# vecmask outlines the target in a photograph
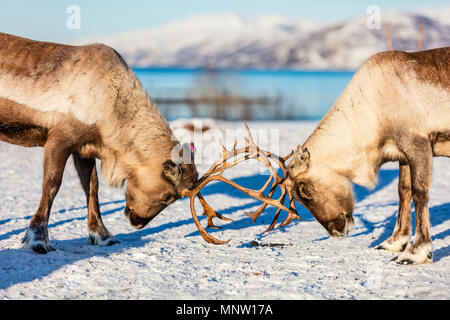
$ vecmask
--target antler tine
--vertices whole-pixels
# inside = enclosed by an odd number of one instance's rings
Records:
[[[215,217],[220,219],[224,221],[233,221],[232,219],[225,217],[210,207],[208,203],[206,201],[200,191],[197,195],[197,196],[203,208],[203,215],[207,215],[207,227],[210,228],[210,227],[216,229],[221,229],[224,227],[219,227],[215,225],[211,219]]]
[[[270,205],[272,205],[291,214],[292,215],[297,216],[296,212],[293,212],[292,209],[285,207],[279,199],[273,199],[266,197],[259,191],[257,191],[243,187],[230,180],[226,178],[221,175],[212,175],[201,181],[194,189],[190,190],[185,190],[183,194],[189,196],[190,202],[191,211],[194,221],[202,236],[204,240],[210,243],[217,244],[223,244],[229,241],[223,241],[215,238],[208,234],[199,222],[195,212],[194,200],[197,195],[202,188],[208,183],[212,181],[220,181],[226,183],[247,194],[254,198],[262,201]]]
[[[222,151],[222,158],[215,162],[208,171],[204,174],[202,178],[205,178],[211,175],[222,172],[227,169],[232,167],[245,160],[256,157],[258,153],[254,152],[251,154],[241,158],[237,159],[232,163],[228,163],[227,161],[235,157],[240,154],[247,153],[251,153],[248,146],[242,148],[236,149],[237,144],[237,140],[235,140],[232,150],[227,150],[225,146],[223,145],[222,141],[219,141]]]
[[[282,194],[280,198],[281,203],[283,203],[287,194],[289,201],[290,206],[289,208],[293,211],[291,212],[288,212],[288,216],[279,224],[277,228],[280,228],[286,226],[292,222],[295,219],[301,220],[300,216],[297,213],[295,202],[289,188],[284,184],[283,183],[281,190],[282,190]],[[282,210],[278,209],[271,224],[265,232],[268,232],[274,229],[276,223],[279,217],[281,211]]]
[[[287,217],[279,224],[277,228],[280,228],[286,226],[292,222],[295,219],[301,220],[301,217],[297,214],[293,214],[289,212]],[[271,231],[274,229],[277,221],[281,212],[281,209],[277,209],[273,220],[269,227],[263,232],[265,233]],[[290,202],[290,209],[293,209],[294,212],[297,212],[295,204],[294,198],[292,198],[290,193],[291,192],[287,191]],[[254,221],[255,223],[256,218],[261,214],[263,210],[262,209],[256,217]],[[283,199],[282,197],[281,202],[285,202],[284,201],[286,194],[284,194]],[[253,216],[250,217],[253,219]]]
[[[284,157],[277,156],[268,151],[261,150],[254,141],[249,128],[247,124],[244,122],[245,127],[248,134],[248,138],[246,138],[247,143],[258,151],[258,160],[261,159],[264,164],[268,167],[274,177],[274,182],[268,197],[272,198],[277,186],[280,186],[282,194],[278,200],[282,205],[287,192],[290,204],[290,211],[287,211],[288,215],[283,222],[282,221],[278,227],[279,228],[286,226],[292,222],[295,219],[301,220],[301,219],[296,210],[294,199],[287,185],[290,183],[287,179],[287,172],[285,163],[294,153],[293,149],[289,154]],[[255,223],[257,219],[267,206],[267,203],[265,203],[253,213],[246,213],[253,221]],[[281,178],[276,172],[270,162],[269,158],[275,159],[285,175],[285,178]],[[271,231],[274,227],[281,211],[279,207],[272,222],[267,231]]]
[[[223,144],[221,140],[219,140],[219,146],[221,147],[222,151],[222,158],[216,161],[211,167],[205,174],[203,177],[211,175],[215,170],[226,162],[228,153],[227,150]]]
[[[251,218],[254,224],[255,224],[257,219],[267,207],[268,205],[267,203],[263,203],[258,209],[252,212],[244,212],[245,214]]]
[[[190,207],[193,219],[199,231],[203,238],[206,242],[218,245],[227,243],[231,240],[223,241],[212,236],[208,233],[206,231],[200,223],[195,212],[195,205],[194,201],[195,199],[195,195],[193,196],[189,196],[190,200]]]
[[[278,208],[275,215],[273,220],[269,227],[267,228],[265,232],[272,231],[277,221],[281,211],[282,210]],[[282,203],[283,203],[286,195],[286,191],[283,187],[282,190],[282,194],[280,198],[279,198]]]
[[[223,244],[229,242],[220,240],[208,234],[199,221],[196,214],[194,201],[197,196],[204,210],[203,215],[207,215],[207,227],[210,227],[220,229],[220,227],[215,226],[212,220],[215,217],[225,221],[232,221],[232,220],[221,215],[211,208],[199,191],[209,182],[208,177],[214,177],[214,174],[218,174],[218,176],[222,176],[224,170],[228,169],[249,158],[254,157],[258,154],[254,153],[248,156],[237,159],[233,162],[228,162],[226,161],[240,154],[249,152],[248,147],[236,149],[237,143],[235,139],[232,150],[227,150],[222,141],[218,141],[222,151],[222,157],[212,165],[210,169],[197,181],[193,189],[190,190],[186,189],[183,192],[183,196],[188,196],[190,199],[190,203],[191,211],[194,221],[204,240],[209,243],[218,244]]]
[[[215,173],[222,175],[225,170],[247,159],[243,157],[238,159],[231,163],[226,161],[244,152],[248,152],[248,148],[236,149],[238,141],[235,139],[231,150],[227,150],[222,141],[218,141],[222,150],[222,159],[216,162],[208,171],[204,176],[205,177],[209,176]],[[203,197],[199,191],[197,196],[203,208],[203,215],[207,215],[207,227],[218,229],[222,228],[215,225],[212,220],[215,217],[220,219],[224,221],[232,221],[232,219],[226,218],[210,207],[206,201]],[[248,158],[255,157],[257,153],[253,153],[253,154],[247,157]]]
[[[254,149],[258,153],[258,157],[257,159],[264,163],[266,166],[276,178],[277,179],[281,181],[282,179],[276,172],[276,171],[273,167],[269,159],[270,158],[277,158],[278,162],[280,162],[280,157],[273,155],[270,151],[266,151],[259,148],[254,141],[249,128],[247,124],[244,122],[245,127],[249,138],[245,138],[245,139],[249,145],[250,149]],[[283,166],[284,168],[284,164],[283,162]]]
[[[287,193],[289,200],[289,205],[292,210],[293,211],[297,213],[297,211],[293,195],[290,187],[291,183],[291,181],[290,180],[286,180],[284,184],[285,184]],[[294,215],[289,212],[288,215],[283,222],[280,223],[278,227],[279,228],[286,226],[292,222],[295,219],[301,220],[301,218],[298,214]]]
[[[263,203],[258,209],[252,212],[245,212],[245,214],[251,218],[254,224],[258,218],[266,208],[268,205],[268,203]],[[273,183],[268,195],[269,198],[272,198],[278,184],[276,179],[274,177],[273,182]],[[269,182],[271,179],[268,180],[268,181]],[[269,176],[272,177],[272,176],[273,175]]]
[[[210,243],[217,244],[223,244],[229,242],[220,240],[208,234],[199,221],[195,209],[195,197],[198,197],[204,211],[203,214],[207,216],[207,227],[220,229],[220,227],[215,226],[211,220],[215,217],[227,221],[232,220],[224,217],[211,208],[203,197],[200,191],[207,184],[213,181],[218,181],[223,182],[254,198],[263,202],[262,206],[253,213],[245,213],[255,222],[258,217],[265,209],[269,205],[275,206],[278,209],[272,223],[266,231],[273,230],[281,210],[288,212],[288,217],[281,223],[279,227],[287,225],[295,218],[299,219],[295,204],[288,186],[287,174],[286,170],[285,161],[293,155],[293,150],[286,157],[281,157],[259,148],[254,141],[248,125],[244,123],[248,135],[245,139],[247,143],[245,147],[237,149],[237,140],[235,140],[232,149],[228,150],[221,141],[219,143],[222,150],[222,158],[215,162],[207,172],[197,181],[192,189],[185,189],[182,195],[190,197],[190,206],[192,215],[195,223],[204,240]],[[248,159],[255,159],[263,163],[271,172],[270,176],[261,188],[257,190],[250,189],[239,185],[231,180],[223,176],[224,171]],[[270,159],[276,161],[283,172],[285,177],[280,176],[272,165]],[[281,190],[281,196],[277,199],[272,198],[278,185]],[[265,197],[264,192],[269,185],[273,178],[273,182],[269,194]],[[286,195],[289,197],[290,203],[289,208],[283,205]],[[245,154],[245,156],[237,157],[239,154]],[[227,161],[236,157],[237,158],[230,162]]]
[[[276,161],[286,177],[287,177],[287,174],[285,162],[295,153],[292,149],[291,152],[287,155],[283,157],[280,157],[272,153],[268,156]],[[245,214],[249,216],[253,221],[253,223],[256,223],[257,218],[258,218],[268,205],[267,203],[263,203],[258,209],[250,213],[251,212],[245,212]],[[268,195],[268,197],[272,197],[275,191],[279,181],[278,182],[275,178],[272,186]],[[274,228],[270,229],[265,231],[269,231],[273,229]],[[295,208],[295,203],[294,205],[294,210]],[[273,220],[276,222],[276,219]],[[277,213],[276,216],[277,218]]]
[[[274,182],[269,193],[269,197],[271,198],[275,191],[277,186],[280,186],[282,194],[278,200],[283,204],[285,197],[287,188],[284,184],[285,179],[287,176],[287,172],[285,162],[293,155],[294,151],[292,149],[289,154],[284,157],[280,157],[275,155],[268,151],[261,150],[254,141],[249,128],[245,121],[244,124],[248,134],[248,138],[246,140],[250,146],[258,150],[259,157],[262,161],[269,169],[272,173],[271,177],[274,176]],[[285,226],[290,223],[295,219],[301,219],[297,213],[293,199],[291,196],[290,192],[288,192],[288,196],[291,204],[294,203],[294,204],[289,207],[296,213],[288,212],[288,217],[278,226],[281,227]],[[255,211],[251,213],[246,213],[253,221],[255,224],[257,219],[269,204],[265,203]],[[275,159],[285,175],[284,179],[279,176],[271,164],[269,158]],[[272,222],[272,223],[266,231],[270,231],[273,229],[281,211],[281,209],[278,209]]]

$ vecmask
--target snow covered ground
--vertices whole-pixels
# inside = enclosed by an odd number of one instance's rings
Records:
[[[21,240],[40,199],[42,171],[42,149],[28,149],[0,143],[0,299],[374,299],[450,299],[450,159],[435,158],[430,204],[431,220],[435,263],[428,265],[404,266],[389,262],[396,254],[373,249],[390,235],[395,224],[398,202],[397,188],[398,170],[395,164],[384,165],[381,171],[377,188],[371,191],[355,186],[355,191],[358,201],[354,212],[355,228],[346,239],[332,240],[325,231],[303,207],[299,210],[303,220],[267,234],[261,234],[270,223],[275,212],[273,208],[266,210],[255,225],[243,212],[257,208],[258,202],[225,185],[213,184],[207,187],[204,194],[210,205],[234,220],[230,223],[216,222],[226,228],[208,232],[221,239],[232,239],[227,245],[217,246],[205,243],[194,225],[187,200],[179,200],[166,209],[145,228],[137,231],[131,227],[123,215],[124,203],[124,190],[112,189],[101,183],[99,196],[105,225],[122,243],[109,247],[87,246],[87,213],[85,199],[71,160],[66,168],[63,184],[54,203],[50,218],[49,229],[50,240],[57,250],[46,255],[38,255],[22,247]],[[316,124],[311,122],[249,122],[251,129],[279,129],[280,153],[284,154],[303,141],[312,131]],[[240,184],[255,188],[261,185],[265,178],[260,166],[244,164],[231,171],[229,175]],[[242,128],[242,123],[216,123],[219,128]],[[199,167],[201,173],[207,168],[206,164]],[[258,241],[259,247],[251,246],[252,241]],[[200,221],[205,224],[205,218],[200,216]]]

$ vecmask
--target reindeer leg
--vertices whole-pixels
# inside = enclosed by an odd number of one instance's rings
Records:
[[[101,218],[98,199],[98,179],[95,162],[95,158],[81,158],[78,154],[74,153],[73,155],[74,163],[76,169],[82,186],[85,193],[88,207],[88,227],[89,233],[88,244],[102,246],[109,246],[118,243],[119,241],[115,239],[105,227]]]
[[[433,259],[432,244],[430,234],[430,228],[428,202],[429,198],[428,190],[431,184],[432,166],[432,153],[431,146],[428,140],[424,138],[414,138],[412,145],[412,150],[408,150],[407,157],[410,168],[411,176],[412,198],[414,203],[416,215],[416,226],[415,230],[414,243],[397,257],[395,261],[402,264],[414,264],[431,263]]]
[[[44,166],[42,195],[39,207],[32,219],[24,237],[22,242],[36,252],[42,254],[55,250],[49,243],[48,232],[48,224],[49,216],[52,204],[61,184],[64,168],[71,151],[71,146],[67,145],[65,138],[50,135],[44,147]]]
[[[410,243],[411,231],[411,177],[409,165],[403,162],[400,162],[399,171],[399,181],[398,185],[399,203],[399,210],[396,224],[392,235],[380,245],[376,249],[383,249],[395,252],[401,252],[405,250]]]

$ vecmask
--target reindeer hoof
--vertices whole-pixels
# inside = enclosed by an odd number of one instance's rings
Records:
[[[102,236],[98,234],[94,233],[90,233],[87,242],[89,245],[106,246],[111,246],[115,244],[120,243],[120,241],[116,239],[110,234],[109,233],[106,235]]]
[[[35,252],[41,254],[47,254],[48,252],[55,251],[55,248],[49,245],[45,245],[44,243],[37,243],[29,247]]]
[[[424,264],[433,262],[433,256],[432,247],[431,243],[424,243],[418,246],[413,245],[403,252],[398,256],[391,260],[403,265],[410,264]]]
[[[386,240],[375,249],[379,250],[387,250],[393,252],[402,252],[409,247],[410,241],[408,236],[403,236],[405,237],[401,237],[396,240],[392,239],[392,237],[391,237]]]
[[[48,252],[55,251],[55,248],[50,245],[49,242],[46,228],[39,226],[34,226],[28,228],[24,237],[22,241],[25,245],[35,252],[41,254],[47,254]]]
[[[413,261],[409,259],[404,259],[400,261],[397,261],[397,264],[407,265],[414,264],[414,261]]]

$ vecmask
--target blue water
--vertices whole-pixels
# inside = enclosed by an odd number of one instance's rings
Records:
[[[259,107],[253,116],[254,119],[317,119],[322,117],[333,104],[348,84],[354,73],[350,72],[330,71],[296,71],[286,70],[264,71],[254,70],[228,71],[224,70],[217,73],[216,81],[224,88],[231,92],[236,92],[243,96],[250,97],[265,97],[272,98],[281,97],[282,99],[278,106],[273,106],[279,110],[269,112]],[[204,84],[211,80],[205,76],[205,71],[198,69],[134,69],[135,72],[152,98],[182,98],[187,96],[199,82]],[[187,118],[193,116],[192,110],[186,105],[163,105],[159,104],[158,107],[167,119]],[[210,106],[204,106],[201,112],[201,116],[209,117]],[[228,118],[233,119],[232,110]]]

